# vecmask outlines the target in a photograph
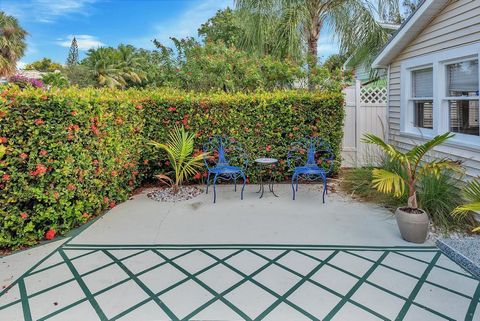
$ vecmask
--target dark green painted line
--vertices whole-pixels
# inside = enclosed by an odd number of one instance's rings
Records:
[[[476,310],[480,304],[480,281],[478,285],[471,301],[465,317],[465,321],[472,321],[475,319],[473,319],[475,315]],[[477,312],[480,314],[480,311]]]
[[[435,286],[447,291],[463,297],[470,300],[472,297],[466,294],[457,291],[446,287],[442,285],[426,280],[424,282],[431,285]],[[397,272],[415,279],[418,281],[420,278],[414,275],[409,273],[382,263],[380,266],[384,267],[393,271]],[[375,262],[375,261],[369,258],[363,257],[351,252],[347,251],[344,252],[352,255],[360,257],[366,260],[371,262]],[[468,276],[461,274],[459,275],[469,278]],[[433,266],[436,267],[440,267],[437,265]],[[400,253],[394,252],[398,255]]]
[[[116,265],[120,267],[130,278],[132,280],[160,307],[171,319],[173,321],[179,320],[179,318],[168,308],[166,304],[155,295],[137,276],[133,273],[120,261],[112,254],[105,250],[101,251],[108,256],[114,261]]]
[[[101,321],[107,321],[108,319],[100,307],[98,303],[90,291],[78,272],[73,264],[69,259],[62,249],[61,250],[60,248],[59,253],[67,264],[68,267],[72,273],[81,289],[99,317]]]
[[[231,265],[227,261],[222,264],[243,277],[243,279],[228,289],[223,292],[222,291],[222,295],[226,295],[244,283],[249,281],[261,288],[276,298],[280,298],[280,295],[270,289],[257,281],[253,277],[260,273],[273,264],[279,263],[277,261],[290,252],[292,250],[284,250],[282,253],[273,259],[267,257],[263,257],[267,263],[262,266],[255,271],[248,275]],[[285,299],[285,303],[312,320],[319,321],[319,319],[309,313],[293,303]],[[212,254],[202,250],[206,254],[214,259],[219,260],[216,256]],[[247,251],[255,254],[261,257],[261,255],[251,250],[244,250],[242,251]]]
[[[131,307],[128,311],[124,311],[109,320],[115,320],[120,318],[124,316],[130,312],[151,301],[148,297],[147,299],[143,300]],[[185,278],[154,294],[157,296],[160,296],[169,291],[190,280],[189,276]],[[208,270],[219,263],[215,263],[210,265],[195,273],[194,275],[198,275]],[[174,260],[181,257],[196,251],[193,249],[189,251],[181,254],[169,260]],[[143,271],[136,274],[138,276],[147,272],[147,270],[152,270],[152,268]],[[157,266],[168,264],[169,262],[165,261]]]
[[[449,268],[444,267],[440,265],[436,265],[435,267],[460,275],[474,280],[477,280],[477,278],[473,276],[469,273],[462,273]],[[426,261],[413,257],[410,256],[400,252],[394,251],[397,254],[417,261],[422,262],[428,265],[429,263],[430,262]],[[460,267],[462,267],[458,265],[459,264],[456,264]]]
[[[387,256],[389,252],[385,251],[380,257],[367,271],[356,283],[344,297],[327,315],[322,321],[328,321],[332,319],[335,315],[348,301],[355,293],[361,286],[364,282],[375,270],[380,264]],[[382,317],[383,320],[389,321],[389,318]]]
[[[299,281],[290,289],[279,298],[271,305],[261,314],[255,320],[261,320],[267,316],[271,312],[279,305],[284,301],[295,291],[308,280],[339,252],[338,249],[331,254],[325,260],[320,263],[307,274],[300,279],[302,280]]]
[[[56,248],[51,252],[35,264],[33,266],[20,276],[13,282],[0,292],[0,298],[14,286],[18,283],[20,279],[24,279],[26,275],[28,275],[45,261],[49,258],[54,255],[63,244],[63,243]]]
[[[61,265],[65,263],[66,262],[62,261],[57,263],[56,263],[50,266],[37,270],[34,271],[29,274],[29,276],[35,275],[36,274],[47,270]],[[77,259],[88,255],[97,251],[99,250],[93,250],[90,252],[88,252],[71,259],[72,261]]]
[[[219,300],[225,304],[233,310],[243,318],[248,318],[248,316],[239,309],[223,296],[215,291],[206,284],[196,277],[196,275],[192,274],[183,268],[179,265],[172,261],[168,262],[179,271],[189,277],[189,279],[195,282],[208,292],[213,295],[215,300]],[[170,259],[157,250],[153,250],[155,253],[165,260],[171,261]],[[187,320],[191,319],[187,316],[181,320]],[[209,305],[205,304],[201,306],[205,308]],[[215,266],[221,263],[220,261],[217,261]],[[240,253],[240,250],[234,254]]]
[[[83,298],[59,310],[55,311],[39,320],[37,321],[44,321],[54,316],[55,315],[60,313],[73,307],[86,301],[88,299]],[[97,296],[106,292],[117,286],[127,282],[131,279],[127,278],[123,280],[109,286],[105,288],[94,293],[93,296]],[[146,270],[140,272],[136,274],[137,277],[144,273],[149,271],[162,265],[166,264],[166,261],[156,265]],[[135,253],[121,259],[124,260],[135,255],[137,255],[140,253]],[[174,259],[178,258],[189,253],[183,253],[174,258]],[[85,273],[81,276],[86,275],[96,270],[96,269]],[[116,263],[112,262],[108,264],[108,266]],[[141,253],[148,251],[146,250]]]
[[[428,276],[430,272],[433,268],[440,257],[442,252],[438,252],[433,258],[418,281],[413,290],[409,296],[408,300],[405,302],[402,308],[395,319],[397,321],[402,321],[405,317],[412,303],[415,299],[421,288]]]
[[[22,308],[25,321],[31,321],[32,317],[26,290],[24,279],[23,279],[18,282],[19,291],[22,299],[21,301],[22,303]]]
[[[369,251],[372,250],[380,250],[378,251],[388,250],[392,251],[397,250],[405,250],[425,252],[431,251],[438,252],[437,248],[433,246],[370,246],[348,245],[321,245],[303,244],[299,245],[287,244],[124,244],[120,245],[104,244],[72,244],[68,243],[68,248],[76,248],[81,247],[86,249],[95,248],[102,248],[106,249],[115,248],[121,249],[144,248],[154,248],[158,249],[185,248],[190,249],[194,248],[205,249],[215,249],[219,248],[236,249],[242,248],[251,249],[273,249],[271,248],[286,249],[290,248],[299,249],[341,249],[360,250],[364,249]]]
[[[372,282],[367,279],[365,283],[396,297],[405,301],[408,299],[408,298],[401,295],[381,286],[376,284]],[[456,321],[448,317],[437,311],[431,309],[419,303],[413,302],[413,305],[420,307],[447,320]],[[326,265],[348,275],[357,279],[362,278],[349,271],[343,269],[328,262]],[[375,315],[376,312],[365,306],[349,298],[349,302]],[[306,253],[298,251],[301,254],[311,258],[312,259],[321,262],[322,260],[316,257],[310,255]],[[323,288],[332,293],[333,290],[327,288],[313,280],[308,281],[312,283]],[[375,263],[376,261],[368,258],[364,258],[369,260],[370,262]],[[345,251],[344,252],[354,255],[356,254]],[[337,295],[343,298],[343,295],[339,294]],[[419,279],[415,277],[416,281]],[[382,264],[379,265],[382,266]]]
[[[185,315],[184,320],[188,320],[203,310],[219,299],[219,297],[224,295],[223,292],[221,293],[216,295],[211,299],[202,305],[186,316]],[[217,259],[219,258],[215,257],[216,263],[220,264],[226,261],[236,255],[242,252],[244,250],[237,250],[237,251],[227,256],[222,259]],[[235,306],[232,307],[233,312],[234,311],[241,316],[243,316],[246,321],[250,318]],[[195,273],[195,275],[199,275],[205,272],[203,268],[201,272],[202,273]],[[200,250],[201,252],[205,254],[204,251]]]
[[[27,296],[30,299],[39,295],[64,285],[75,280],[73,276],[72,278],[66,280],[46,288],[36,292]],[[113,261],[109,263],[104,265],[96,268],[90,271],[84,273],[80,275],[82,278],[98,271],[102,269],[115,264]],[[139,254],[147,252],[146,250],[140,252],[129,255],[121,259],[121,261],[126,260]],[[0,307],[0,310],[4,309],[17,303],[21,301],[20,299]],[[112,287],[124,283],[130,279],[125,279],[113,285]],[[70,260],[72,261],[81,257],[79,256]],[[66,264],[63,260],[60,264]],[[33,273],[25,277],[33,276]],[[98,250],[92,251],[97,252]]]

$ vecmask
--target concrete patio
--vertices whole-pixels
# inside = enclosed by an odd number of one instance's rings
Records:
[[[416,246],[401,239],[394,218],[387,210],[370,204],[361,203],[331,192],[323,205],[316,185],[300,186],[296,201],[292,201],[290,185],[279,185],[279,199],[268,193],[260,200],[254,186],[247,186],[244,200],[229,186],[219,186],[216,204],[212,204],[212,195],[203,195],[183,203],[160,203],[146,198],[146,191],[111,210],[78,235],[2,258],[0,262],[1,285],[11,285],[0,293],[0,320],[93,320],[272,320],[276,321],[323,320],[365,321],[370,320],[480,320],[480,282],[440,253],[431,243]]]

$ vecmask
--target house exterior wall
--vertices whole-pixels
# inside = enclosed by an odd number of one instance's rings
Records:
[[[423,142],[421,135],[410,135],[401,131],[401,120],[402,92],[401,84],[402,80],[402,64],[412,59],[426,57],[433,54],[442,54],[442,52],[456,48],[461,51],[462,47],[480,44],[480,0],[452,0],[407,47],[403,49],[390,65],[389,72],[389,102],[388,107],[389,141],[402,148],[409,149],[415,144]],[[449,143],[436,148],[437,156],[462,160],[469,176],[480,176],[480,145],[470,144]]]

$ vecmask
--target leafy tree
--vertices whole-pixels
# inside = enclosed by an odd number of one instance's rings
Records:
[[[78,46],[77,41],[75,37],[73,37],[71,45],[69,50],[69,54],[67,58],[66,64],[69,66],[73,66],[78,64]]]
[[[240,23],[238,19],[238,15],[231,8],[227,7],[226,9],[222,10],[218,10],[215,15],[202,24],[198,30],[198,35],[204,38],[205,42],[217,42],[221,41],[228,46],[237,45],[242,33],[242,28],[240,27]]]
[[[69,86],[69,82],[68,80],[62,73],[58,72],[50,72],[48,73],[47,73],[42,76],[42,80],[44,84],[56,87],[63,88],[67,87]]]
[[[97,83],[95,79],[92,71],[87,67],[83,65],[79,64],[79,65],[70,66],[66,66],[62,72],[66,77],[71,85],[74,85],[80,87],[93,87],[97,85]]]
[[[381,26],[375,17],[380,13],[398,9],[398,0],[378,0],[378,6],[374,7],[370,1],[356,0],[270,0],[266,1],[248,0],[235,0],[236,8],[239,12],[244,34],[240,42],[241,47],[260,54],[270,53],[278,57],[292,57],[298,59],[306,54],[310,71],[317,66],[318,53],[317,51],[320,34],[322,30],[327,29],[333,31],[339,41],[342,53],[351,53],[357,55],[362,55],[364,59],[372,55],[372,48],[376,48],[384,44],[388,38],[388,34]],[[362,50],[366,47],[370,50]]]
[[[52,61],[52,60],[48,58],[44,58],[36,61],[26,65],[24,70],[36,70],[42,72],[53,72],[56,70],[60,70],[62,69],[62,65],[58,63]]]
[[[4,12],[0,11],[0,76],[4,76],[7,77],[15,73],[17,61],[24,55],[26,47],[25,36],[26,38],[27,33],[19,24],[17,19],[11,16],[9,16]]]

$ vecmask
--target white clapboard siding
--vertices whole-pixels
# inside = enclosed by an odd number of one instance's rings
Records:
[[[436,15],[424,30],[420,32],[410,44],[400,52],[390,65],[389,84],[388,132],[390,142],[397,144],[403,148],[408,149],[423,141],[413,138],[400,135],[400,107],[401,101],[400,92],[401,74],[400,67],[403,60],[426,55],[448,49],[461,47],[467,45],[480,42],[480,0],[452,0],[440,13]],[[480,149],[474,149],[450,145],[446,145],[436,149],[437,157],[447,157],[463,161],[469,176],[478,176],[480,172]]]

